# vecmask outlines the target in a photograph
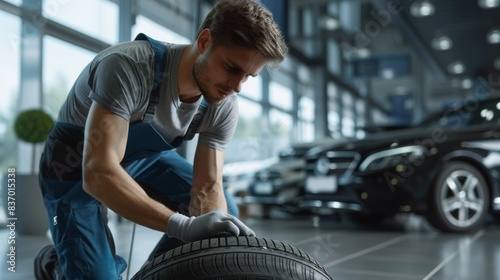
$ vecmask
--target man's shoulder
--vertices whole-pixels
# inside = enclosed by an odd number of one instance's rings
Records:
[[[102,51],[96,56],[96,60],[101,60],[108,57],[123,58],[131,59],[135,61],[138,61],[146,59],[147,60],[151,59],[153,52],[148,42],[144,41],[128,41],[111,46],[106,49]]]
[[[128,71],[134,71],[143,74],[150,73],[152,68],[154,55],[147,42],[137,41],[130,42],[125,42],[110,47],[99,53],[93,60],[90,65],[91,70],[96,68],[97,66],[106,68],[107,69],[131,69]]]

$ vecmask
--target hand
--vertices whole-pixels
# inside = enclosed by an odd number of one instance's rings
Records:
[[[167,234],[172,237],[175,237],[185,242],[190,242],[198,240],[210,238],[221,232],[228,232],[235,236],[255,236],[255,233],[237,218],[221,210],[215,210],[197,217],[189,217],[175,212],[169,219],[168,224]]]

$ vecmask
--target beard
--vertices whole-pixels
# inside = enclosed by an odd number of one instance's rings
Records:
[[[225,92],[232,92],[232,90],[228,90],[226,86],[218,85],[212,86],[209,78],[207,74],[209,73],[208,68],[208,60],[207,56],[201,55],[195,63],[193,69],[193,74],[194,80],[202,95],[205,99],[210,105],[217,106],[223,103],[226,98],[221,97],[218,91],[220,89]]]

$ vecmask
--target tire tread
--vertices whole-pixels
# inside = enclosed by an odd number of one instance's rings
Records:
[[[174,279],[172,275],[184,275],[188,270],[193,278],[182,278],[186,279],[229,279],[233,280],[266,279],[278,280],[283,279],[331,280],[332,279],[324,267],[307,253],[295,247],[280,241],[265,238],[249,237],[219,237],[192,242],[178,247],[163,254],[145,265],[134,275],[131,279]],[[235,251],[229,250],[223,253],[216,253],[204,256],[215,249],[236,247]],[[232,275],[226,278],[213,275]]]

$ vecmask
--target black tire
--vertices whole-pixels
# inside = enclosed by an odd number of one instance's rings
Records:
[[[331,280],[332,278],[323,266],[306,253],[292,246],[279,241],[264,238],[252,237],[218,237],[189,243],[169,251],[150,262],[143,267],[133,276],[131,280],[164,279],[202,280],[214,279],[221,280],[226,279],[239,280],[261,279],[278,280]]]
[[[440,231],[449,232],[465,232],[477,230],[484,226],[490,203],[490,198],[488,186],[482,174],[473,166],[467,163],[461,162],[450,162],[443,166],[439,174],[431,191],[431,197],[430,210],[426,215],[428,222]]]

